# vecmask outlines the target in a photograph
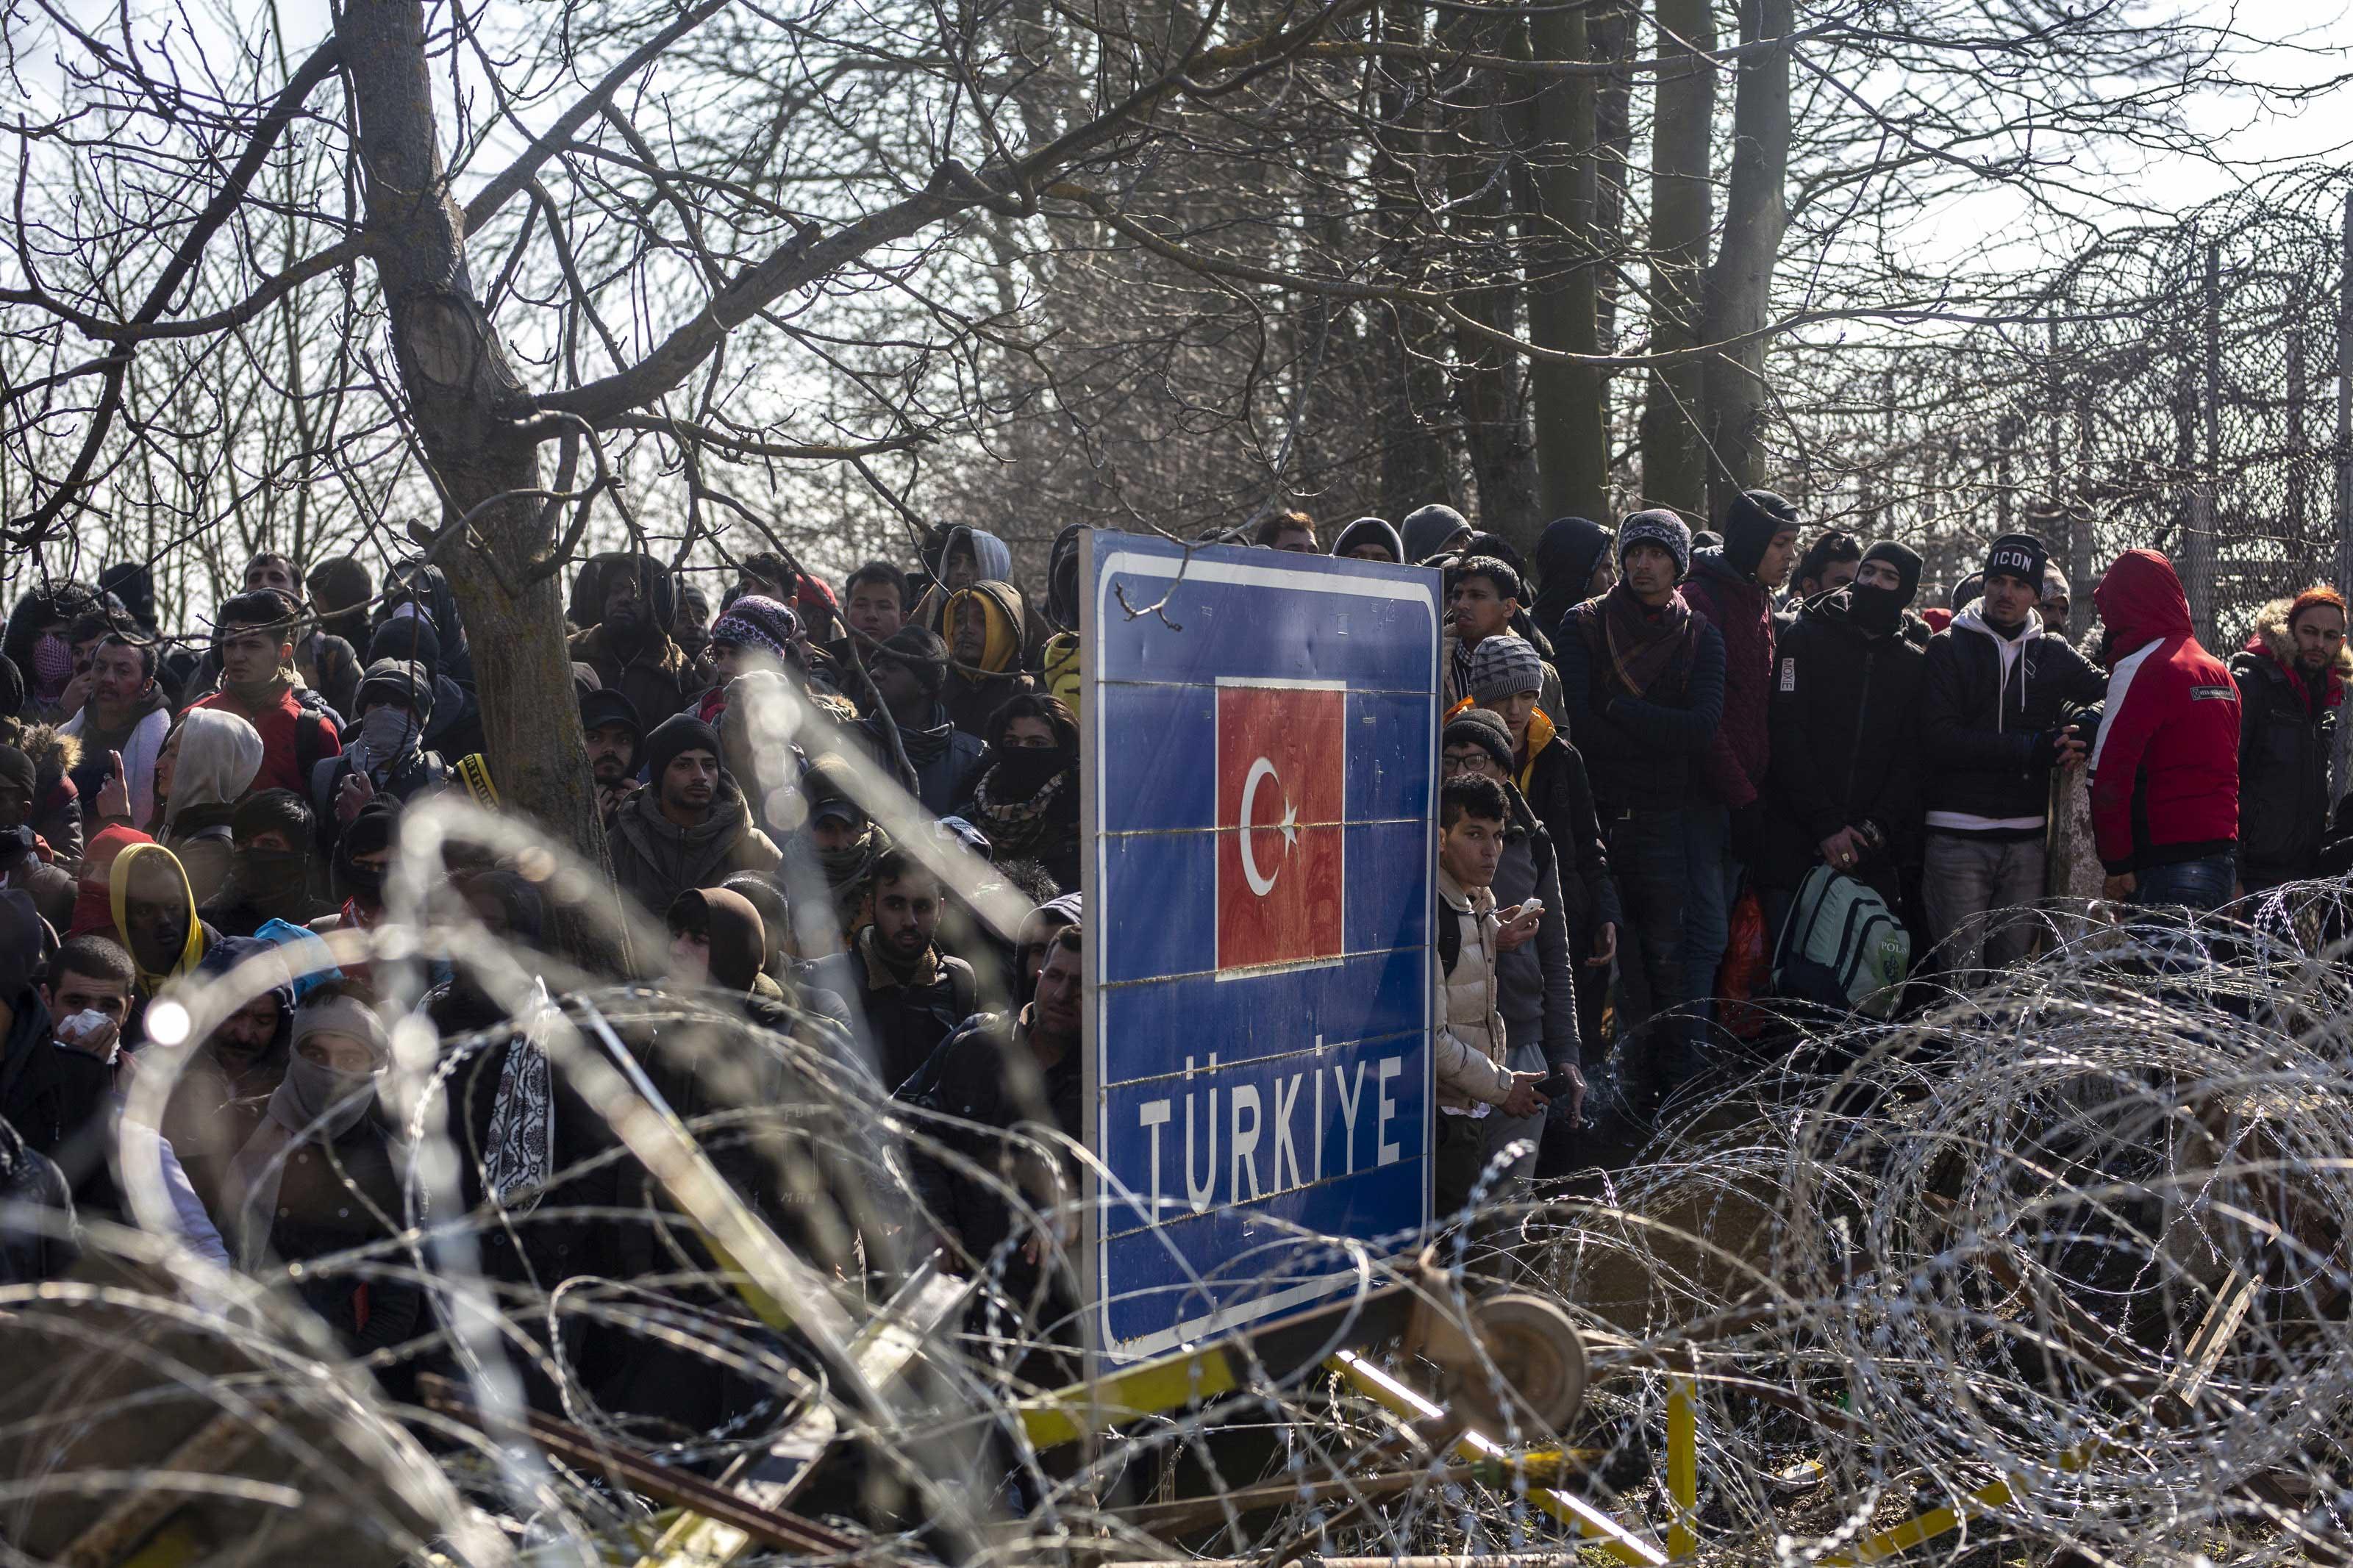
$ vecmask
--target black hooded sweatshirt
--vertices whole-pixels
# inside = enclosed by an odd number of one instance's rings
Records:
[[[1529,617],[1556,647],[1561,640],[1560,625],[1569,608],[1589,596],[1587,591],[1595,565],[1612,543],[1612,533],[1601,525],[1579,516],[1559,518],[1546,526],[1536,545],[1533,565],[1540,586]]]
[[[1852,621],[1852,590],[1843,588],[1806,602],[1796,622],[1779,637],[1768,696],[1770,743],[1766,825],[1755,875],[1766,886],[1793,889],[1818,858],[1820,840],[1869,820],[1885,832],[1886,848],[1862,861],[1858,872],[1883,893],[1894,892],[1894,868],[1918,860],[1924,773],[1920,725],[1927,656],[1901,623],[1894,633],[1875,637]]]

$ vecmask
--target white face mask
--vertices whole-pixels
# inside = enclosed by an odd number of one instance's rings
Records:
[[[269,1109],[272,1118],[290,1132],[332,1140],[342,1138],[374,1104],[376,1073],[350,1074],[314,1061],[296,1051],[289,1055],[285,1077],[272,1097]]]
[[[364,752],[375,764],[388,762],[403,754],[417,740],[419,728],[414,716],[398,708],[381,704],[369,710],[360,721],[357,750]]]

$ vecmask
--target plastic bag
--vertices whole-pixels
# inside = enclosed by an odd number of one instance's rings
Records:
[[[1717,1017],[1720,1026],[1738,1039],[1754,1040],[1767,1028],[1768,1015],[1758,1004],[1770,991],[1771,951],[1761,900],[1755,887],[1746,887],[1729,914],[1727,944],[1716,978]]]

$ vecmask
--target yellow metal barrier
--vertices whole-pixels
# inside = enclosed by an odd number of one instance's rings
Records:
[[[1676,1376],[1669,1378],[1666,1434],[1669,1490],[1673,1514],[1667,1536],[1667,1551],[1672,1561],[1685,1562],[1697,1555],[1695,1522],[1697,1496],[1696,1417],[1694,1384],[1689,1377]]]
[[[1593,1541],[1618,1561],[1640,1568],[1660,1568],[1669,1561],[1667,1555],[1578,1497],[1549,1488],[1534,1487],[1527,1492],[1531,1503],[1567,1526],[1577,1535]],[[1343,1350],[1324,1363],[1358,1390],[1405,1419],[1418,1423],[1444,1419],[1445,1411],[1355,1352]],[[1455,1454],[1472,1463],[1489,1461],[1508,1465],[1512,1458],[1501,1445],[1475,1431],[1465,1430],[1455,1444]]]

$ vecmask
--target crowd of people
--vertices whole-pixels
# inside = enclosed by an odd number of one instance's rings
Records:
[[[1923,558],[1904,543],[1808,529],[1789,501],[1752,489],[1706,534],[1666,510],[1551,523],[1529,557],[1442,504],[1338,529],[1328,553],[1441,572],[1447,610],[1431,945],[1437,1212],[1577,1164],[1589,1064],[1609,1063],[1613,1110],[1638,1121],[1727,1049],[1717,1003],[1744,907],[1778,940],[1811,878],[1844,879],[1876,896],[1928,964],[1961,980],[2030,955],[2055,821],[2085,799],[2109,899],[2199,909],[2339,866],[2328,773],[2348,660],[2345,599],[2316,586],[2271,605],[2228,667],[2198,645],[2181,584],[2162,555],[2129,550],[2098,581],[2096,630],[2071,643],[2071,588],[2036,537],[2003,534],[1941,608],[1921,608]],[[332,1258],[397,1232],[406,1144],[378,1097],[397,1024],[363,965],[328,965],[312,938],[379,927],[406,807],[491,778],[465,624],[438,568],[259,554],[195,642],[164,635],[143,567],[32,588],[12,609],[0,664],[0,1187],[63,1210],[127,1221],[119,1176],[131,1142],[159,1156],[183,1242],[227,1267]],[[1056,538],[1037,594],[988,531],[935,529],[913,568],[878,558],[832,584],[776,552],[746,555],[705,585],[637,552],[596,554],[579,568],[567,602],[580,723],[617,888],[669,941],[642,979],[681,995],[723,995],[744,1023],[844,1052],[933,1133],[912,1174],[933,1238],[970,1266],[1013,1234],[1003,1184],[984,1179],[988,1131],[1029,1121],[1081,1133],[1078,528]],[[593,1114],[546,1114],[569,1090],[533,1080],[520,1037],[450,1075],[448,1113],[475,1202],[594,1159]],[[267,991],[198,1040],[151,1041],[145,1016],[175,980],[223,973],[273,946],[305,953],[298,983]],[[423,1331],[417,1298],[391,1279],[311,1269],[302,1290],[356,1352]],[[550,941],[541,884],[485,856],[453,866],[455,885],[486,929],[526,949]],[[533,1280],[671,1267],[576,1224],[500,1239]],[[692,1428],[733,1398],[639,1355],[608,1356],[608,1395]],[[904,837],[907,820],[972,855],[1032,912],[1007,942]],[[511,1016],[454,966],[417,1007],[446,1042],[472,1039]],[[779,681],[830,722],[766,747],[747,713]],[[160,1127],[125,1120],[125,1084],[167,1051],[177,1076]],[[1324,553],[1317,523],[1289,510],[1219,542]],[[51,1231],[10,1231],[3,1264],[16,1278],[53,1271],[71,1248]],[[915,810],[886,826],[857,784],[868,767],[895,780]],[[681,1110],[711,1100],[691,1072],[665,1082]]]

